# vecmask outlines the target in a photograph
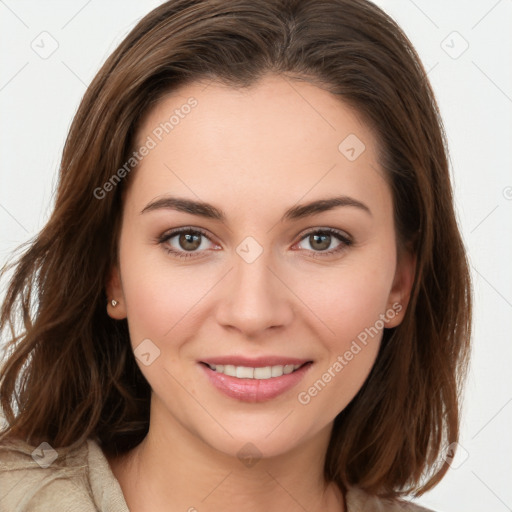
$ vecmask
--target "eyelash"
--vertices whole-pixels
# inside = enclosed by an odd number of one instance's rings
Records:
[[[322,258],[340,252],[353,244],[353,241],[343,232],[330,228],[324,228],[320,229],[316,228],[309,231],[303,234],[298,243],[302,242],[305,239],[312,234],[327,234],[335,237],[342,243],[334,249],[326,251],[310,251],[313,258]],[[210,238],[206,232],[200,228],[185,227],[187,228],[178,228],[159,237],[158,236],[157,242],[162,245],[166,243],[177,235],[184,233],[195,234],[199,234],[203,236],[211,242]],[[163,248],[174,257],[183,258],[197,257],[198,252],[192,251],[178,251],[167,246]]]

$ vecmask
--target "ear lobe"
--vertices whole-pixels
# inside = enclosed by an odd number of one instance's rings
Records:
[[[392,286],[388,300],[388,308],[391,308],[395,313],[394,317],[387,320],[386,327],[391,328],[398,326],[403,320],[409,301],[414,279],[416,267],[416,262],[417,258],[415,253],[408,248],[401,247],[398,253],[396,269],[394,280]]]
[[[111,268],[106,285],[107,305],[107,313],[111,318],[119,320],[126,318],[126,308],[120,275],[120,273],[117,265],[115,265]]]

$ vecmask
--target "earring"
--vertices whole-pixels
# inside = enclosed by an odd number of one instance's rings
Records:
[[[119,302],[114,299],[112,299],[111,302],[112,307],[116,307],[118,303]]]

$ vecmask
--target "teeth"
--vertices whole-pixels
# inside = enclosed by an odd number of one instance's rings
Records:
[[[210,368],[218,373],[222,373],[229,376],[240,378],[245,378],[261,380],[280,376],[291,373],[303,365],[290,365],[280,365],[255,368],[251,367],[228,365],[208,365]]]

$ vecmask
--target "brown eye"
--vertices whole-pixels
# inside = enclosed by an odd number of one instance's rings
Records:
[[[181,233],[178,238],[178,242],[181,249],[188,251],[193,251],[197,249],[201,244],[201,239],[202,235],[200,234],[185,233]]]
[[[331,235],[327,234],[309,234],[309,240],[310,244],[314,249],[322,251],[328,249],[331,243]]]
[[[299,244],[306,242],[309,247],[300,247],[312,253],[313,256],[327,256],[334,253],[338,253],[352,244],[351,238],[345,233],[329,228],[330,229],[318,229],[305,234]],[[337,244],[333,244],[333,242],[337,242]]]
[[[204,256],[207,249],[215,245],[210,239],[208,235],[200,230],[187,228],[188,229],[176,229],[161,236],[158,241],[168,253],[174,256],[186,258],[189,257]]]

